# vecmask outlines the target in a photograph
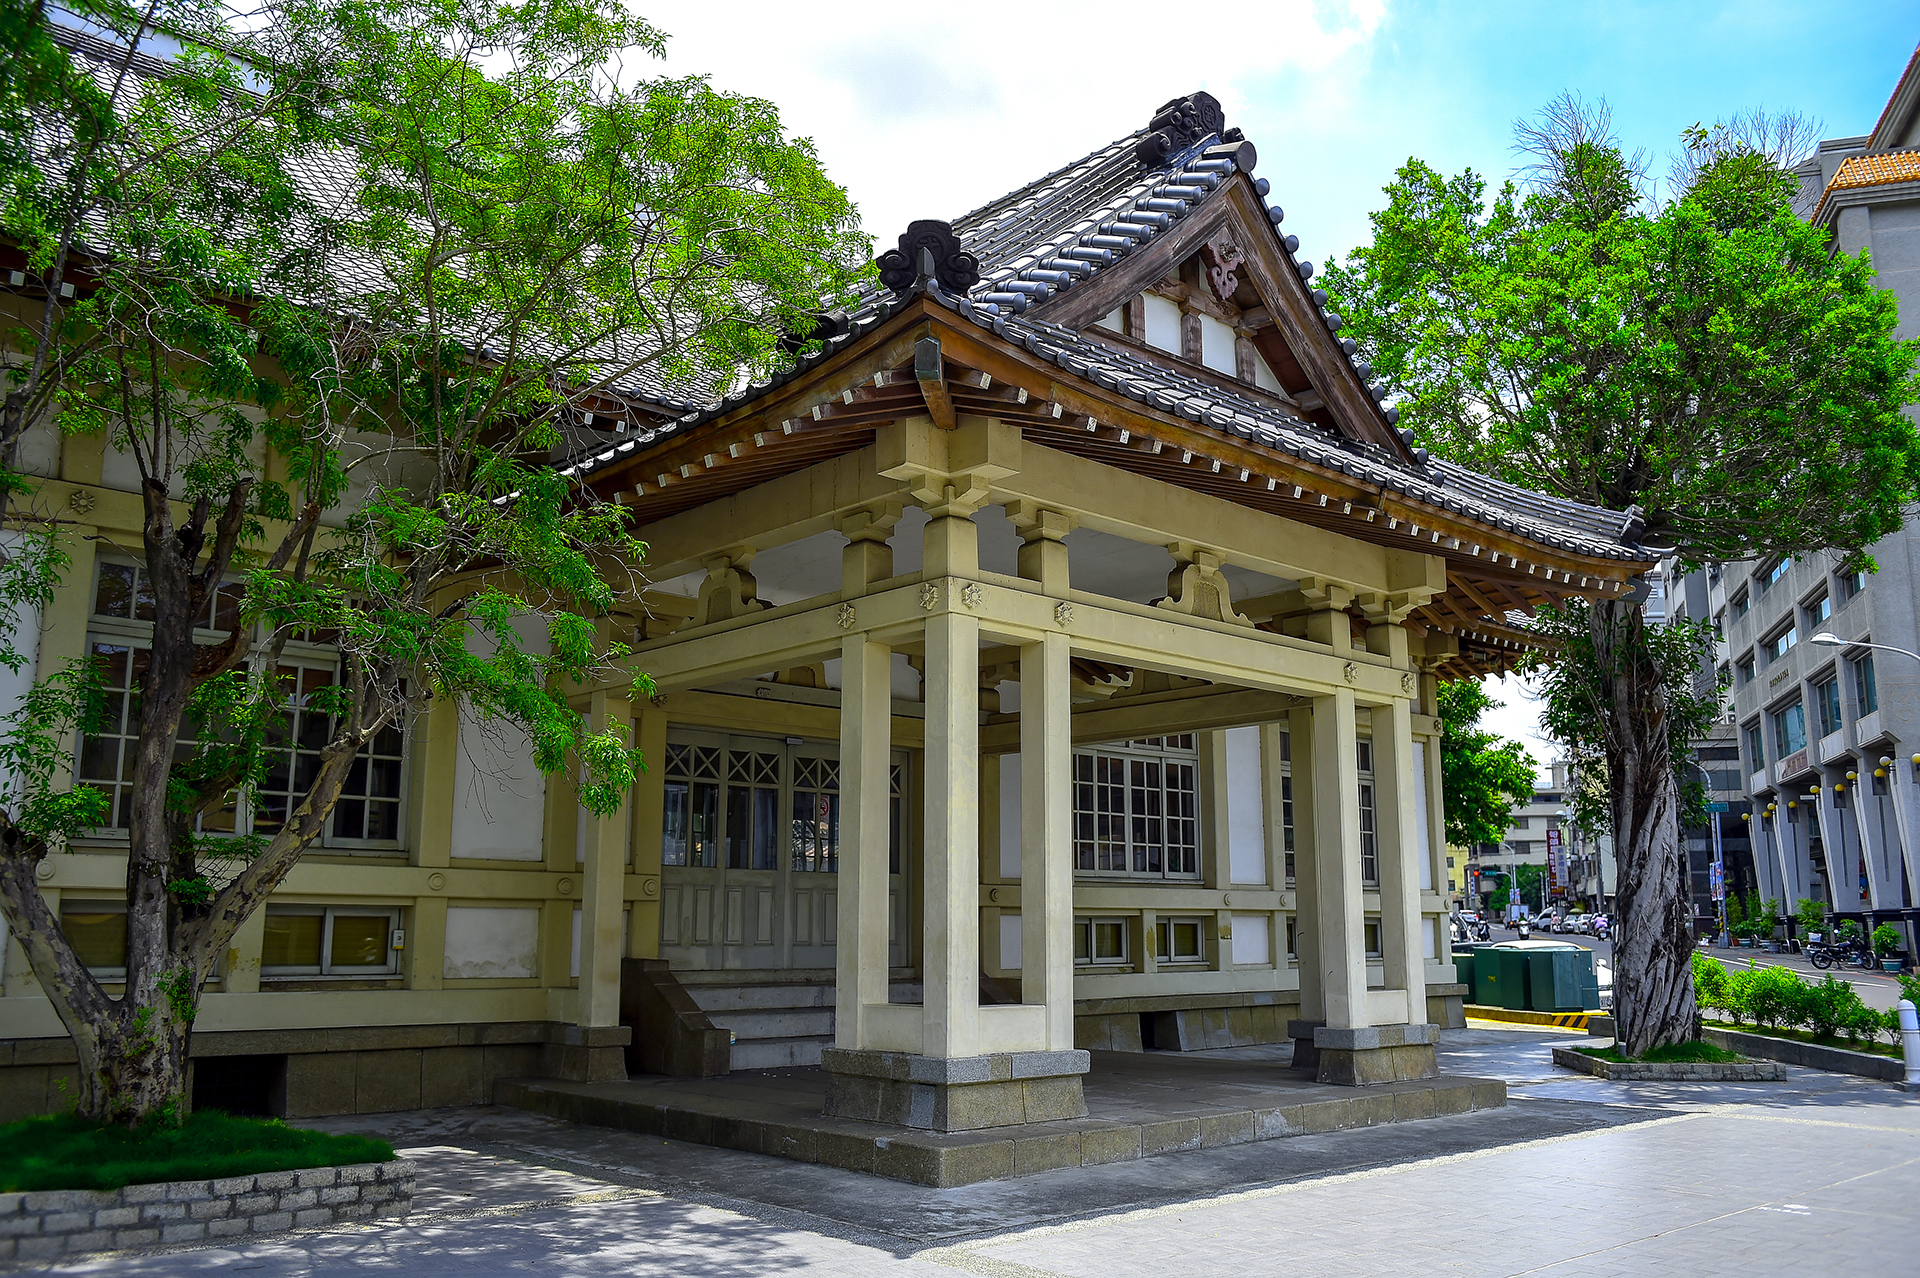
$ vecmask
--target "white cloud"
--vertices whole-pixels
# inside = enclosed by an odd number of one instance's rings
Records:
[[[979,2],[918,13],[897,4],[636,3],[646,18],[668,34],[668,74],[710,74],[716,87],[773,100],[790,132],[813,139],[831,176],[851,190],[869,232],[884,246],[916,217],[953,218],[1143,125],[1162,102],[1202,88],[1214,94],[1265,155],[1283,154],[1288,116],[1312,136],[1353,109],[1355,70],[1386,19],[1386,0],[1227,2],[1198,8],[1127,2],[1083,4]],[[1264,157],[1260,172],[1285,185]]]
[[[1484,680],[1485,691],[1501,706],[1482,715],[1480,727],[1506,738],[1521,741],[1537,765],[1538,783],[1545,784],[1551,777],[1549,765],[1564,754],[1561,747],[1546,734],[1541,719],[1545,704],[1518,675]]]

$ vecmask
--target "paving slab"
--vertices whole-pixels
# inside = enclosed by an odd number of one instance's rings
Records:
[[[826,1165],[940,1188],[1051,1170],[1424,1119],[1498,1107],[1506,1101],[1505,1084],[1485,1078],[1445,1077],[1356,1088],[1323,1084],[1269,1055],[1235,1056],[1231,1050],[1206,1054],[1093,1052],[1093,1069],[1085,1078],[1086,1118],[956,1133],[917,1130],[822,1114],[828,1076],[817,1067],[742,1072],[710,1080],[644,1076],[621,1082],[575,1083],[546,1080],[510,1080],[496,1085],[495,1101],[565,1120]]]

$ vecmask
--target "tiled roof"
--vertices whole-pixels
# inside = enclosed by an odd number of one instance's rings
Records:
[[[1437,459],[1418,466],[1385,448],[1336,435],[1253,394],[1241,394],[1024,312],[1109,268],[1199,207],[1236,170],[1231,147],[1215,148],[1220,138],[1211,135],[1155,168],[1144,168],[1134,152],[1143,131],[1125,137],[957,219],[953,232],[979,263],[980,281],[959,297],[929,279],[902,296],[879,288],[860,299],[846,331],[799,358],[794,367],[670,423],[574,456],[563,472],[577,478],[649,450],[770,392],[873,330],[918,292],[1081,378],[1232,437],[1246,440],[1529,540],[1585,556],[1642,562],[1656,556],[1627,541],[1629,516],[1521,488]],[[1296,238],[1283,235],[1279,246],[1291,261],[1299,245]],[[1270,208],[1276,236],[1283,212]],[[1268,182],[1259,179],[1255,190],[1267,196]],[[1325,293],[1313,289],[1314,300],[1325,306]],[[1304,279],[1313,267],[1296,265]]]
[[[1850,156],[1843,161],[1823,192],[1815,217],[1816,221],[1831,194],[1837,190],[1870,187],[1905,182],[1920,181],[1920,151],[1905,150]]]

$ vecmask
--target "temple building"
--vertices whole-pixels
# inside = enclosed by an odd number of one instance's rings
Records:
[[[829,1114],[947,1132],[1077,1116],[1091,1051],[1187,1050],[1294,1040],[1294,1063],[1330,1085],[1431,1077],[1438,1027],[1462,1022],[1448,951],[1437,683],[1507,669],[1531,641],[1518,622],[1546,602],[1619,596],[1651,562],[1627,516],[1525,491],[1429,456],[1402,430],[1256,171],[1255,148],[1198,92],[1113,143],[954,221],[915,221],[881,257],[873,291],[819,323],[781,376],[689,410],[611,395],[565,473],[633,509],[650,550],[643,589],[617,619],[659,695],[632,702],[625,681],[581,691],[582,712],[634,731],[650,765],[617,818],[588,817],[563,779],[543,781],[518,737],[439,706],[392,738],[301,866],[241,934],[205,1000],[193,1042],[198,1100],[245,1098],[290,1116],[488,1102],[499,1080],[821,1066]],[[110,547],[138,545],[138,504],[81,439],[45,459],[43,492],[93,532],[41,628],[43,670],[92,645],[139,647],[138,565]],[[8,945],[0,1010],[0,1105],[8,1117],[55,1106],[73,1056],[17,945]],[[43,890],[110,975],[126,845],[107,832],[49,860]]]

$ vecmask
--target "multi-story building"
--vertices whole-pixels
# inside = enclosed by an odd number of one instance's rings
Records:
[[[1736,714],[1732,707],[1725,707],[1710,732],[1693,743],[1694,763],[1682,780],[1703,784],[1708,811],[1704,820],[1683,830],[1680,854],[1696,933],[1714,930],[1720,920],[1723,893],[1768,897],[1754,863],[1749,829],[1753,807],[1740,761]],[[1671,582],[1667,615],[1670,620],[1708,619],[1713,627],[1714,643],[1695,674],[1695,691],[1704,695],[1731,677],[1727,623],[1728,573],[1718,564],[1680,577],[1673,561],[1666,561],[1661,575]],[[1712,868],[1717,861],[1722,867],[1723,881],[1717,889]],[[1791,913],[1793,901],[1781,898],[1782,911]]]
[[[1550,785],[1535,791],[1526,803],[1513,807],[1501,841],[1476,845],[1471,854],[1468,871],[1469,895],[1482,905],[1502,886],[1517,889],[1520,866],[1538,866],[1543,872],[1539,893],[1529,890],[1525,904],[1531,909],[1539,909],[1546,903],[1547,877],[1544,872],[1549,862],[1549,831],[1560,830],[1565,838],[1570,824],[1567,808],[1567,764],[1552,763]],[[1561,864],[1564,868],[1567,850],[1563,844]]]
[[[1916,891],[1920,870],[1920,660],[1883,649],[1920,647],[1920,525],[1912,521],[1871,548],[1877,571],[1863,573],[1829,552],[1714,566],[1691,575],[1686,589],[1726,637],[1721,657],[1732,683],[1730,715],[1748,808],[1741,823],[1750,832],[1752,869],[1760,895],[1779,899],[1788,914],[1802,897],[1825,901],[1837,912],[1901,924],[1913,949]],[[1803,214],[1830,234],[1836,251],[1869,251],[1881,285],[1899,299],[1899,336],[1920,334],[1920,54],[1915,54],[1870,134],[1826,140],[1798,169]],[[1721,760],[1702,760],[1711,774]]]

